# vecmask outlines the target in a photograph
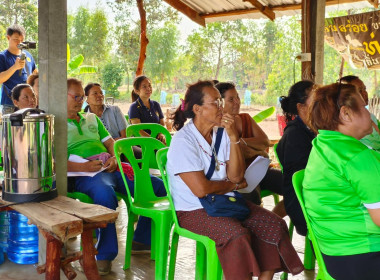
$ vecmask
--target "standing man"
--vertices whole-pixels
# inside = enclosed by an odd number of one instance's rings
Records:
[[[34,59],[30,53],[26,51],[23,51],[27,57],[24,60],[20,59],[21,51],[17,46],[24,41],[25,35],[25,29],[21,26],[15,24],[7,28],[8,49],[7,49],[0,53],[0,84],[2,84],[2,88],[1,105],[3,105],[2,112],[4,114],[14,113],[14,106],[11,97],[11,91],[16,84],[26,83],[28,77],[36,68]]]

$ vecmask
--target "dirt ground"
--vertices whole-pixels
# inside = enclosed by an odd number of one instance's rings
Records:
[[[260,126],[265,132],[268,136],[270,140],[277,140],[281,137],[279,133],[278,122],[277,122],[275,114],[272,115],[272,116],[260,123],[259,124]],[[248,108],[244,105],[242,105],[240,111],[243,113],[248,113],[252,116],[269,107],[269,106],[256,105],[252,105]],[[131,103],[127,102],[115,102],[114,105],[117,105],[121,109],[123,113],[127,114]],[[164,115],[169,111],[172,110],[176,109],[174,108],[173,108],[169,105],[163,105],[162,108]]]

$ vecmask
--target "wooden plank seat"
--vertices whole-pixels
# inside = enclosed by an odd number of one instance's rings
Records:
[[[99,205],[82,203],[73,199],[62,196],[56,198],[48,201],[27,203],[16,205],[10,205],[8,208],[15,210],[24,215],[28,218],[30,223],[35,224],[47,241],[46,256],[46,263],[37,267],[37,273],[45,273],[45,279],[51,280],[60,279],[60,269],[62,269],[68,279],[75,279],[76,273],[71,267],[70,262],[79,260],[82,266],[87,279],[100,279],[95,260],[96,251],[93,244],[92,232],[95,228],[104,227],[109,223],[113,223],[117,218],[118,212]],[[82,248],[82,252],[77,252],[64,258],[60,258],[63,245],[68,239],[76,236],[81,234]],[[7,205],[12,203],[5,201],[0,199],[0,205]],[[3,211],[7,208],[1,208]]]

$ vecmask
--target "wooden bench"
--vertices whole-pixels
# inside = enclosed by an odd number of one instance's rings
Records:
[[[10,205],[7,210],[12,209],[24,215],[28,218],[30,223],[35,224],[47,241],[46,254],[46,263],[37,267],[37,273],[45,273],[45,279],[52,280],[60,279],[60,269],[62,269],[68,279],[75,279],[76,273],[71,266],[69,262],[79,260],[82,266],[87,279],[100,279],[95,260],[96,250],[93,244],[92,232],[95,228],[106,227],[108,223],[113,223],[117,219],[118,213],[115,211],[99,205],[82,203],[78,201],[62,196],[58,196],[57,198],[47,201],[36,203],[28,203],[16,205]],[[61,260],[61,253],[63,245],[68,239],[76,236],[81,234],[82,247],[82,251],[65,257]],[[0,204],[5,205],[11,204],[10,202],[4,201],[0,198]],[[2,208],[3,211],[8,208]]]

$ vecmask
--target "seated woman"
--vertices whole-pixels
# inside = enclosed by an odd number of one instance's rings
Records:
[[[202,206],[199,199],[211,193],[230,194],[234,190],[248,187],[244,177],[245,164],[239,143],[239,138],[235,125],[235,118],[229,114],[223,114],[223,101],[212,81],[200,81],[188,87],[183,103],[176,111],[173,117],[175,130],[179,130],[173,137],[168,153],[167,169],[171,186],[171,190],[180,226],[196,233],[207,236],[216,242],[216,249],[222,266],[225,279],[252,279],[252,275],[259,276],[259,280],[272,279],[274,272],[285,270],[295,274],[299,273],[303,270],[303,266],[289,239],[286,222],[273,213],[252,203],[247,201],[250,212],[249,217],[242,221],[229,217],[210,217]],[[218,126],[224,127],[219,151],[216,155],[214,147],[216,139],[216,130]],[[216,160],[216,166],[210,181],[204,174],[208,171],[213,153]],[[186,119],[190,118],[189,122],[184,126]]]
[[[86,102],[89,104],[85,107],[84,111],[93,113],[98,116],[98,117],[111,135],[114,140],[117,140],[122,138],[126,138],[126,131],[127,123],[125,117],[118,106],[108,105],[104,105],[104,96],[100,84],[96,83],[88,83],[84,89],[85,95],[87,98]]]
[[[361,139],[360,140],[362,143],[375,150],[379,152],[380,152],[380,122],[376,117],[374,114],[370,113],[371,115],[372,124],[373,128],[372,132]],[[365,84],[363,82],[358,76],[349,75],[341,78],[340,81],[343,83],[351,84],[355,86],[367,105],[368,105],[369,102],[368,95]]]
[[[309,109],[309,124],[314,131],[319,133],[312,143],[313,145],[305,171],[305,175],[303,183],[303,192],[306,209],[310,217],[310,222],[320,246],[327,269],[333,278],[348,280],[370,280],[379,278],[380,252],[380,154],[358,141],[372,132],[372,124],[369,112],[366,108],[366,104],[354,85],[336,83],[322,87],[312,92],[312,99]]]
[[[27,80],[27,84],[31,85],[36,96],[36,101],[38,107],[39,95],[39,76],[38,72],[30,75]]]
[[[146,123],[155,123],[160,124],[164,127],[164,117],[159,103],[149,99],[152,94],[152,88],[150,80],[145,76],[139,76],[134,79],[133,85],[134,89],[132,92],[132,100],[133,102],[130,107],[128,113],[131,124]],[[165,144],[166,144],[166,140],[164,135],[160,133],[156,138]],[[150,136],[147,131],[142,131],[140,135],[148,137]]]
[[[282,184],[284,201],[286,211],[297,231],[301,235],[306,236],[307,230],[306,222],[292,184],[292,177],[295,172],[305,168],[307,163],[312,146],[311,142],[315,138],[315,134],[305,125],[307,114],[307,109],[310,102],[310,93],[314,83],[306,80],[295,83],[289,90],[288,96],[281,96],[281,104],[286,120],[287,124],[284,130],[284,133],[278,144],[276,152],[283,169],[283,180]]]
[[[67,96],[68,144],[68,157],[73,154],[89,160],[86,162],[77,162],[68,160],[68,171],[73,172],[94,172],[98,171],[103,167],[107,168],[102,172],[98,172],[95,176],[85,176],[69,177],[75,179],[73,190],[84,193],[92,198],[95,203],[109,208],[115,210],[118,205],[118,201],[116,196],[115,191],[126,194],[126,186],[130,191],[133,196],[134,190],[133,176],[126,176],[128,186],[124,185],[122,177],[119,171],[116,171],[117,167],[117,163],[114,154],[114,141],[101,122],[95,114],[89,113],[84,114],[80,113],[85,96],[81,81],[71,77],[67,82],[68,91]],[[98,253],[96,256],[99,273],[103,275],[109,274],[111,267],[111,261],[118,255],[118,245],[115,224],[110,222],[106,228],[102,228],[97,230],[98,241],[96,245]],[[137,253],[145,252],[150,248],[151,238],[151,219],[141,216],[134,234],[134,240],[131,248]],[[157,196],[166,196],[166,192],[163,184],[161,180],[151,175],[152,185]]]
[[[12,100],[16,109],[17,110],[27,108],[36,108],[37,104],[36,100],[37,100],[34,92],[32,87],[28,84],[17,84],[12,90]]]
[[[230,82],[222,82],[215,85],[215,86],[219,91],[224,101],[224,113],[227,113],[233,116],[240,141],[240,145],[245,159],[246,167],[248,167],[254,160],[258,156],[269,157],[266,151],[269,147],[269,139],[265,133],[248,113],[243,113],[239,114],[241,102],[240,101],[239,95],[234,84]],[[259,187],[256,188],[252,193],[244,195],[246,198],[259,205],[261,205],[260,190],[269,190],[275,193],[282,195],[282,175],[281,171],[273,168],[269,168]],[[287,216],[286,214],[283,202],[281,201],[272,211],[281,217]]]

